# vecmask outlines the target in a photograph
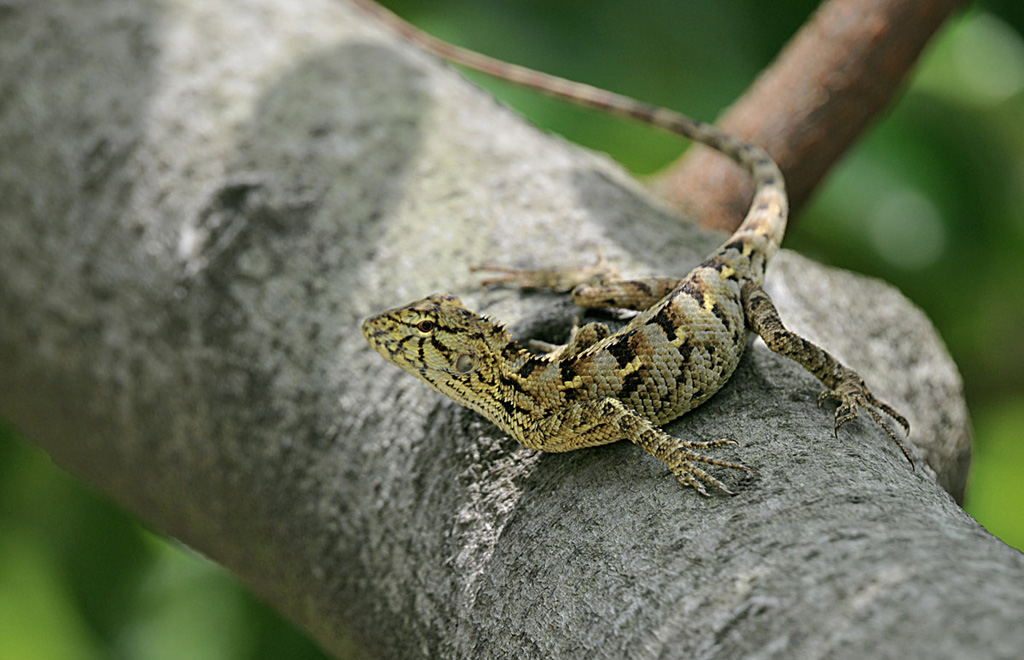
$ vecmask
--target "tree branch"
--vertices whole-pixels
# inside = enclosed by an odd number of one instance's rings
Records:
[[[925,463],[914,473],[874,424],[851,423],[833,438],[830,412],[814,406],[818,385],[802,370],[755,344],[724,391],[667,429],[685,438],[737,438],[736,456],[759,471],[730,485],[741,494],[704,500],[684,491],[658,461],[627,444],[543,457],[517,445],[483,419],[444,400],[373,353],[357,331],[367,313],[444,288],[529,335],[569,324],[572,312],[560,297],[479,290],[467,266],[503,256],[526,265],[548,265],[599,246],[625,270],[681,274],[721,239],[666,215],[614,164],[542,135],[432,59],[392,40],[335,0],[136,3],[55,1],[12,5],[0,26],[0,145],[0,413],[53,457],[136,513],[224,565],[338,655],[358,647],[373,657],[736,657],[771,648],[777,657],[1008,656],[1023,646],[1024,558],[987,534],[938,487]],[[924,317],[890,288],[780,253],[767,284],[785,320],[849,361],[881,396],[906,411],[939,479],[957,478],[942,456],[965,456],[968,424],[955,370]]]
[[[757,81],[721,118],[720,127],[766,148],[784,171],[794,216],[839,159],[897,95],[923,49],[945,20],[963,4],[962,0],[828,0]],[[732,232],[740,224],[753,192],[749,179],[739,167],[704,147],[696,146],[651,182],[653,191],[673,207],[697,218],[706,226]]]

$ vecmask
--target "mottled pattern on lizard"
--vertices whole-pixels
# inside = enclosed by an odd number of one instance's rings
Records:
[[[667,464],[682,483],[707,496],[706,484],[730,493],[724,484],[704,468],[709,465],[748,470],[745,466],[707,456],[703,451],[732,442],[728,440],[690,441],[671,436],[657,427],[705,402],[729,380],[745,349],[749,333],[758,333],[773,350],[802,364],[827,387],[820,398],[836,398],[835,431],[864,408],[913,463],[908,449],[878,411],[888,414],[909,433],[908,421],[872,394],[859,376],[816,345],[786,330],[762,286],[767,262],[778,249],[786,229],[787,199],[781,172],[765,151],[702,122],[609,92],[488,58],[440,41],[412,27],[368,0],[351,0],[410,41],[443,58],[595,109],[645,122],[712,147],[744,166],[756,183],[752,204],[738,231],[685,277],[627,281],[601,280],[585,269],[577,279],[595,279],[597,284],[581,284],[572,291],[575,302],[584,307],[625,307],[641,312],[614,334],[601,324],[588,324],[575,333],[569,344],[541,356],[523,349],[500,323],[470,311],[453,295],[437,294],[367,319],[361,328],[366,339],[385,359],[413,374],[457,402],[487,417],[527,447],[548,452],[562,452],[628,439]],[[531,288],[567,288],[567,278],[556,271],[513,271],[504,268],[500,279]]]

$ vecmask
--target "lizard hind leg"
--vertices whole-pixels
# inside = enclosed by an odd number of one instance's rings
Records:
[[[708,456],[695,450],[706,449],[735,444],[734,440],[724,439],[709,441],[689,441],[671,435],[656,427],[648,420],[624,407],[625,413],[618,421],[618,425],[628,439],[666,464],[682,484],[693,488],[704,497],[710,497],[706,484],[729,495],[736,494],[720,480],[706,471],[703,466],[714,466],[753,472],[751,468],[739,463],[726,461]]]
[[[707,465],[753,472],[750,468],[741,464],[713,458],[697,451],[734,444],[732,440],[725,439],[702,442],[687,441],[664,432],[649,420],[612,396],[596,400],[581,400],[559,409],[536,423],[526,432],[521,440],[527,447],[548,452],[564,452],[611,443],[626,438],[666,464],[682,484],[693,488],[704,496],[710,496],[707,485],[728,494],[734,494],[724,483],[706,471]]]
[[[656,457],[665,462],[681,483],[694,488],[704,497],[711,496],[703,484],[709,485],[729,495],[736,494],[720,480],[706,471],[702,466],[714,466],[735,469],[750,472],[754,471],[743,464],[716,459],[694,451],[693,449],[714,447],[736,443],[731,440],[725,439],[703,442],[694,442],[683,440],[652,427],[651,432],[642,435],[640,439],[634,442]]]
[[[760,335],[770,349],[799,363],[819,379],[827,388],[818,396],[818,404],[829,398],[839,402],[835,412],[834,430],[836,434],[841,426],[858,416],[858,411],[863,408],[900,449],[913,468],[914,460],[907,446],[882,416],[879,411],[883,412],[898,423],[909,436],[909,422],[892,407],[876,397],[857,373],[840,362],[825,350],[785,328],[772,301],[760,286],[749,283],[743,287],[742,294],[745,315],[749,326]]]
[[[483,264],[470,268],[471,272],[491,272],[496,274],[481,281],[482,286],[487,287],[491,285],[502,284],[526,290],[550,291],[565,293],[584,283],[597,283],[614,280],[619,277],[619,270],[605,259],[603,250],[597,249],[597,262],[591,265],[542,268],[536,269],[514,268],[491,264]]]
[[[558,345],[531,339],[529,343],[529,347],[544,354],[547,359],[551,361],[573,357],[611,334],[611,330],[604,323],[592,322],[582,326],[574,325],[571,332],[568,344]]]
[[[580,308],[616,308],[643,311],[660,301],[682,283],[683,279],[672,277],[651,277],[633,280],[620,279],[620,271],[605,259],[603,253],[599,248],[596,263],[592,265],[569,267],[559,267],[532,269],[514,268],[491,264],[484,264],[472,267],[470,272],[491,272],[496,274],[480,281],[484,287],[499,284],[507,285],[529,291],[571,292],[574,303]]]

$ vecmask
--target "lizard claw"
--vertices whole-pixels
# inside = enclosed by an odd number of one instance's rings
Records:
[[[839,402],[834,415],[834,429],[837,439],[839,428],[858,416],[859,409],[864,409],[900,449],[913,469],[915,464],[912,456],[908,448],[878,411],[880,410],[898,423],[909,437],[909,422],[893,408],[873,395],[859,376],[853,374],[841,382],[835,389],[827,389],[821,392],[818,397],[819,408],[825,399],[832,399]]]
[[[736,469],[753,473],[752,469],[742,464],[715,459],[682,449],[680,460],[668,462],[677,479],[684,485],[692,487],[700,494],[705,497],[711,497],[704,485],[709,485],[728,495],[737,494],[730,489],[721,481],[696,464],[698,462],[715,466]],[[700,448],[721,446],[727,444],[736,444],[735,441],[724,439],[712,441],[702,442],[684,442],[686,447]]]
[[[701,495],[706,498],[711,497],[703,483],[709,484],[728,495],[735,495],[736,493],[727,488],[722,482],[705,471],[693,464],[689,463],[681,467],[677,474],[677,478],[683,485],[693,487]]]
[[[710,441],[679,441],[682,445],[688,448],[702,449],[713,448],[728,445],[734,445],[738,443],[733,440],[724,438]]]
[[[720,480],[708,472],[704,467],[711,466],[735,469],[753,473],[751,468],[741,464],[711,457],[693,450],[699,450],[735,444],[734,440],[724,439],[705,441],[688,441],[667,434],[655,428],[650,428],[637,443],[642,447],[667,464],[681,484],[693,488],[703,497],[710,497],[708,486],[730,495],[736,494]]]
[[[678,480],[685,486],[693,487],[701,496],[707,498],[711,497],[702,482],[691,473],[688,471],[677,476]],[[723,484],[719,484],[720,489],[729,494],[733,494]]]

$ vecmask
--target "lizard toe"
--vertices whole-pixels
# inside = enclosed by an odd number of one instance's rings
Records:
[[[908,448],[882,416],[879,410],[883,412],[898,423],[909,436],[909,422],[893,408],[876,397],[859,377],[852,377],[834,390],[826,390],[819,397],[819,404],[825,398],[831,398],[839,401],[834,417],[836,438],[841,426],[858,417],[859,410],[863,409],[870,415],[875,423],[882,428],[892,441],[898,446],[913,468],[914,461]]]

